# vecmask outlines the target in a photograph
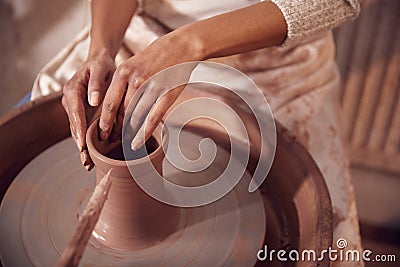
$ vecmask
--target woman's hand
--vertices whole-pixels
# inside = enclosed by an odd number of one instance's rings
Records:
[[[130,103],[134,108],[130,122],[132,134],[132,138],[136,136],[132,143],[132,149],[138,149],[149,138],[157,126],[168,109],[175,101],[185,86],[181,86],[170,91],[158,99],[163,91],[165,84],[162,82],[148,86],[141,92],[138,91],[139,87],[150,77],[160,71],[180,63],[191,61],[201,60],[200,55],[200,49],[196,46],[196,42],[174,32],[160,38],[119,66],[115,72],[103,103],[99,126],[101,139],[105,140],[109,138],[114,141],[121,137],[122,127],[125,114]],[[180,73],[174,73],[184,84],[189,79],[191,70]]]
[[[123,120],[130,101],[134,101],[135,107],[132,114],[131,125],[134,138],[131,145],[133,149],[139,148],[151,134],[169,108],[176,99],[183,87],[171,90],[160,99],[158,89],[164,85],[159,84],[145,88],[143,92],[137,92],[140,85],[148,78],[160,71],[177,64],[192,61],[199,61],[211,58],[231,55],[280,44],[285,39],[287,32],[286,22],[278,7],[270,1],[265,1],[260,3],[212,17],[204,20],[185,25],[158,39],[117,68],[105,97],[100,118],[100,137],[104,140],[111,136],[111,139],[120,138]],[[173,78],[189,78],[190,73],[176,73]]]
[[[106,90],[110,83],[112,75],[115,69],[113,57],[107,53],[104,52],[89,56],[72,78],[64,85],[63,90],[62,104],[69,118],[71,133],[74,140],[81,154],[81,160],[83,165],[89,169],[93,167],[93,165],[87,153],[86,146],[86,137],[87,123],[91,120],[99,105],[103,100]]]

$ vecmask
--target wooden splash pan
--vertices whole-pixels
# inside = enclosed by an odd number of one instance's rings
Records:
[[[277,123],[277,145],[275,158],[269,174],[260,189],[263,199],[267,222],[264,242],[269,249],[302,250],[314,250],[318,253],[332,245],[332,210],[329,193],[321,173],[310,155],[288,130]],[[67,117],[61,105],[61,94],[56,94],[38,99],[10,112],[0,119],[0,196],[2,201],[7,190],[20,171],[35,157],[58,142],[70,137],[69,125]],[[198,134],[207,133],[207,137],[215,137],[214,141],[224,148],[229,141],[214,128],[205,125],[197,126],[192,129]],[[303,262],[265,262],[258,261],[255,266],[310,266]],[[250,160],[247,169],[251,174],[258,159],[257,145],[251,148]],[[204,92],[199,93],[195,90],[183,96],[182,101],[200,95],[204,96]],[[250,139],[257,138],[257,131],[250,131]],[[254,126],[254,121],[248,119],[246,123]],[[325,261],[319,266],[327,266],[329,262]],[[220,98],[224,101],[229,101],[224,98]]]

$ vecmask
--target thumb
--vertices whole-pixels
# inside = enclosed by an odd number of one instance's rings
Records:
[[[88,102],[92,107],[98,106],[101,102],[105,94],[106,88],[106,81],[108,76],[109,76],[111,71],[108,68],[104,66],[94,65],[90,70],[89,80],[88,85]]]

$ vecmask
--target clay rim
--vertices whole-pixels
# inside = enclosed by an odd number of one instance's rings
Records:
[[[98,118],[92,122],[87,131],[86,137],[86,141],[88,148],[89,154],[93,154],[91,155],[104,163],[112,165],[116,167],[123,167],[145,163],[159,156],[164,153],[163,148],[162,142],[163,138],[163,134],[161,130],[155,131],[153,137],[157,143],[157,148],[151,153],[146,156],[137,159],[129,160],[118,160],[110,158],[101,153],[97,148],[94,143],[93,138],[97,138],[98,134],[94,131],[98,131],[99,119]],[[122,142],[123,152],[125,149]],[[147,148],[146,151],[147,153]]]

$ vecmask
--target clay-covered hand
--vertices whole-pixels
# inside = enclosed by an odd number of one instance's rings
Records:
[[[244,8],[235,10],[189,24],[183,26],[159,38],[143,50],[118,67],[105,97],[100,118],[100,135],[103,140],[108,138],[115,139],[121,135],[122,125],[126,111],[131,101],[134,107],[131,121],[132,133],[135,137],[132,142],[132,149],[138,149],[150,135],[179,94],[182,88],[178,88],[170,91],[161,98],[159,98],[163,84],[150,84],[143,90],[137,91],[141,84],[147,79],[158,72],[177,64],[192,61],[199,61],[211,58],[231,55],[271,46],[281,44],[286,37],[287,29],[285,19],[277,6],[268,0]],[[190,78],[190,73],[174,73],[173,78],[181,80]]]
[[[165,88],[165,83],[161,81],[151,83],[145,82],[149,78],[160,71],[180,63],[197,60],[195,50],[193,46],[183,47],[186,42],[181,42],[186,38],[182,38],[174,34],[167,34],[154,42],[119,66],[115,72],[103,103],[99,125],[100,129],[100,136],[103,141],[109,138],[112,142],[120,139],[125,114],[129,105],[133,110],[130,121],[130,137],[134,138],[132,144],[132,149],[136,150],[149,138],[161,120],[164,115],[177,98],[183,89],[183,86],[177,88],[169,91],[165,94],[162,94]],[[185,83],[189,79],[191,70],[175,73],[173,74]]]
[[[72,78],[64,84],[63,91],[62,104],[69,118],[71,133],[74,140],[81,154],[81,158],[82,164],[89,169],[93,166],[87,153],[85,137],[88,123],[92,120],[95,113],[103,99],[110,82],[113,73],[115,69],[113,57],[106,53],[99,53],[101,54],[92,55],[85,61]]]

